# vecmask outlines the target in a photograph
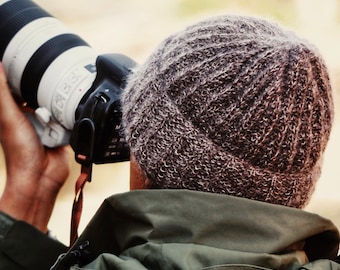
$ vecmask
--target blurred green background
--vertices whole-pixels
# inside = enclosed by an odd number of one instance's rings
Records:
[[[339,121],[340,53],[340,0],[334,0],[189,0],[145,0],[141,1],[133,0],[120,1],[116,0],[36,0],[38,4],[69,26],[74,32],[78,34],[91,44],[99,53],[117,52],[125,54],[142,63],[159,42],[170,34],[192,23],[211,16],[223,14],[238,14],[255,16],[279,22],[283,26],[291,29],[316,44],[325,59],[330,71],[334,92],[336,110],[336,119],[330,142],[326,154],[322,176],[314,196],[307,210],[319,213],[330,218],[340,227],[340,203],[339,167],[340,131]],[[85,194],[84,211],[80,227],[81,231],[104,198],[114,193],[123,192],[129,190],[129,162],[124,163],[94,166],[93,181],[85,187]],[[68,181],[58,198],[57,204],[50,223],[50,228],[62,242],[68,243],[69,226],[75,181],[80,171],[79,165],[74,162],[72,150],[70,152],[70,165],[72,170]],[[2,155],[0,161],[0,187],[2,190],[5,180],[5,169]]]

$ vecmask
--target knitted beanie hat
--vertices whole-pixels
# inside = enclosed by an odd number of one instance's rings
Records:
[[[132,153],[151,183],[151,188],[189,189],[226,194],[298,208],[304,207],[308,202],[320,175],[321,157],[329,137],[333,118],[333,103],[328,74],[323,61],[314,47],[292,33],[264,20],[239,16],[223,16],[209,19],[191,26],[167,38],[138,69],[129,79],[123,98],[123,122]]]

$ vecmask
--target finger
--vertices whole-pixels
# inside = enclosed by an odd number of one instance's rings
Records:
[[[14,119],[18,120],[19,119],[24,116],[23,115],[16,103],[10,91],[7,81],[4,68],[2,64],[0,62],[0,123],[4,129],[4,125],[6,125],[13,122]]]

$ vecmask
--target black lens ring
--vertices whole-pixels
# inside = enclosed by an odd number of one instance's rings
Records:
[[[66,51],[72,48],[80,46],[90,46],[78,36],[73,34],[63,34],[53,38],[49,40],[40,47],[32,56],[28,62],[26,66],[22,75],[21,84],[21,94],[24,99],[31,107],[36,108],[38,107],[37,97],[37,93],[38,89],[41,79],[44,74],[46,70],[55,59],[60,55]]]
[[[5,51],[9,43],[16,34],[21,29],[29,23],[37,19],[47,17],[52,17],[51,15],[42,9],[31,1],[13,0],[7,2],[0,6],[0,16],[1,20],[0,25],[0,31],[1,35],[0,44],[0,59],[2,59]]]

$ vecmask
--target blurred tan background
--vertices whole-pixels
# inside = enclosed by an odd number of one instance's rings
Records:
[[[292,29],[317,45],[323,55],[330,70],[335,96],[335,105],[337,109],[335,124],[325,158],[322,177],[318,184],[315,194],[307,209],[332,219],[340,229],[340,193],[339,172],[340,126],[339,114],[340,74],[340,0],[281,0],[164,0],[160,1],[152,0],[126,0],[122,1],[114,0],[35,0],[41,6],[69,26],[73,31],[81,36],[95,48],[99,54],[104,53],[117,52],[125,54],[141,63],[159,42],[165,37],[189,24],[210,16],[220,14],[244,14],[257,16],[277,21],[288,28]],[[129,187],[129,162],[119,164],[99,165],[94,167],[92,182],[85,187],[84,201],[84,210],[80,226],[80,231],[82,230],[104,198],[112,194],[127,191]],[[67,244],[69,236],[69,227],[72,203],[74,194],[74,184],[80,172],[80,168],[73,159],[73,154],[70,150],[71,174],[58,199],[49,227],[59,240]],[[0,159],[0,190],[2,190],[5,180],[5,171],[3,158],[1,154]]]

